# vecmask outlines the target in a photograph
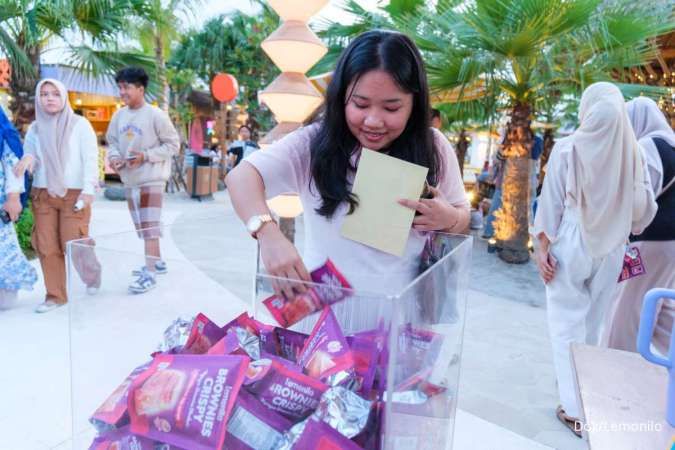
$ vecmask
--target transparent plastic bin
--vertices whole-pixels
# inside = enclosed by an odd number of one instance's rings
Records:
[[[384,330],[388,351],[388,362],[384,367],[386,388],[380,400],[383,405],[380,448],[420,450],[451,449],[453,437],[468,286],[468,278],[472,252],[472,237],[430,232],[426,239],[425,251],[415,263],[419,275],[401,284],[401,274],[390,276],[373,276],[351,272],[357,279],[360,290],[331,287],[332,294],[345,299],[330,306],[345,335],[374,330]],[[273,277],[265,273],[261,261],[257,278],[254,313],[257,319],[270,324],[279,325],[264,302],[275,294],[274,287],[298,286],[298,281]],[[291,326],[292,330],[310,334],[320,316],[318,311]],[[424,402],[418,397],[420,380],[424,385],[428,396]],[[326,287],[312,283],[302,283],[306,289]]]
[[[271,278],[263,273],[256,274],[256,246],[241,226],[234,234],[224,235],[221,231],[236,218],[229,216],[186,221],[178,228],[174,225],[163,230],[162,253],[169,272],[157,275],[157,286],[145,294],[129,295],[128,286],[133,279],[131,272],[145,265],[143,242],[134,231],[116,233],[69,243],[67,251],[67,268],[69,300],[72,432],[71,439],[59,448],[88,449],[97,434],[89,420],[93,413],[116,389],[135,368],[149,361],[163,338],[164,330],[178,318],[190,319],[201,312],[221,326],[247,310],[263,322],[276,325],[260,302],[272,293]],[[399,352],[406,329],[432,332],[443,337],[439,348],[418,353],[420,359],[435,354],[433,362],[424,362],[429,380],[443,385],[445,391],[421,406],[384,402],[385,425],[381,448],[446,449],[451,447],[455,410],[471,248],[471,238],[438,234],[432,237],[436,248],[444,247],[438,261],[398,294],[384,292],[374,280],[372,292],[349,292],[350,298],[332,307],[346,334],[382,326],[387,332],[390,357],[387,369],[387,398],[396,400],[396,387],[408,374]],[[93,296],[80,273],[99,264],[101,268],[101,288]],[[318,318],[318,312],[297,324],[293,329],[309,332]],[[192,237],[201,245],[177,244],[178,234]]]

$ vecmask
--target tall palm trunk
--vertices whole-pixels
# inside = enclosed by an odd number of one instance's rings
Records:
[[[512,108],[510,121],[507,125],[506,136],[504,143],[503,153],[506,159],[502,190],[502,208],[496,212],[496,222],[495,227],[496,237],[502,250],[499,254],[500,258],[509,263],[524,263],[529,260],[528,241],[528,225],[530,184],[529,180],[530,164],[530,155],[533,142],[533,134],[530,127],[531,105],[526,103],[516,103]]]
[[[35,87],[37,83],[40,71],[40,52],[41,50],[39,46],[34,46],[26,49],[25,53],[27,54],[32,64],[33,69],[33,73],[22,73],[14,72],[12,74],[9,86],[11,95],[13,99],[9,106],[13,116],[14,123],[19,131],[23,134],[26,130],[28,125],[35,119]],[[17,40],[17,44],[21,46],[22,37]]]
[[[164,43],[160,32],[158,30],[155,35],[155,62],[157,75],[157,79],[159,86],[158,99],[158,103],[161,109],[168,112],[169,106],[169,94],[170,90],[166,73],[166,61],[164,55]]]
[[[463,178],[463,170],[465,158],[468,148],[468,136],[465,129],[461,129],[459,134],[458,141],[456,148],[456,153],[460,169],[460,172]]]

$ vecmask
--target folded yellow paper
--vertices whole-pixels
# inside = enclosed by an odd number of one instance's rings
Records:
[[[354,182],[352,192],[358,196],[359,204],[354,213],[346,217],[341,229],[342,236],[396,256],[402,256],[406,246],[415,212],[398,204],[398,199],[419,199],[423,191],[428,169],[369,149],[363,148]]]

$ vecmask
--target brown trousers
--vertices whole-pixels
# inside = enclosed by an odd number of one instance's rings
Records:
[[[32,245],[38,255],[43,272],[47,294],[46,299],[62,304],[67,302],[65,251],[67,242],[88,237],[91,207],[78,211],[74,211],[74,207],[81,190],[69,189],[65,197],[61,198],[50,196],[46,189],[34,188],[31,194],[34,225],[32,236]],[[81,246],[73,249],[72,258],[72,264],[86,286],[100,287],[101,268],[92,247]],[[93,246],[93,240],[89,243]]]

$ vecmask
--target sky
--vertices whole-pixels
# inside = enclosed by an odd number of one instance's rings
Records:
[[[198,18],[193,18],[189,20],[191,25],[195,24],[197,25],[204,22],[212,17],[238,9],[242,10],[248,13],[255,12],[257,8],[251,4],[249,0],[201,0],[204,2],[203,9],[206,13]],[[340,7],[342,0],[331,0],[329,3],[313,20],[324,18],[328,18],[334,21],[338,21],[344,23],[351,23],[353,20],[350,15],[343,12]],[[375,0],[356,0],[360,5],[367,9],[375,9],[379,3],[385,4],[389,1]]]
[[[189,16],[184,19],[186,28],[199,28],[208,20],[221,14],[226,14],[234,11],[238,9],[250,14],[256,12],[258,7],[254,5],[248,0],[201,0],[202,2],[198,9],[200,13],[199,15]],[[344,2],[341,0],[331,0],[318,14],[311,19],[310,24],[314,21],[324,19],[328,19],[348,24],[353,22],[353,17],[343,11],[339,6]],[[42,63],[51,64],[63,62],[65,55],[62,42],[56,42],[52,43],[51,50],[43,54]],[[375,10],[378,4],[387,4],[389,0],[356,0],[363,7],[370,10]]]

